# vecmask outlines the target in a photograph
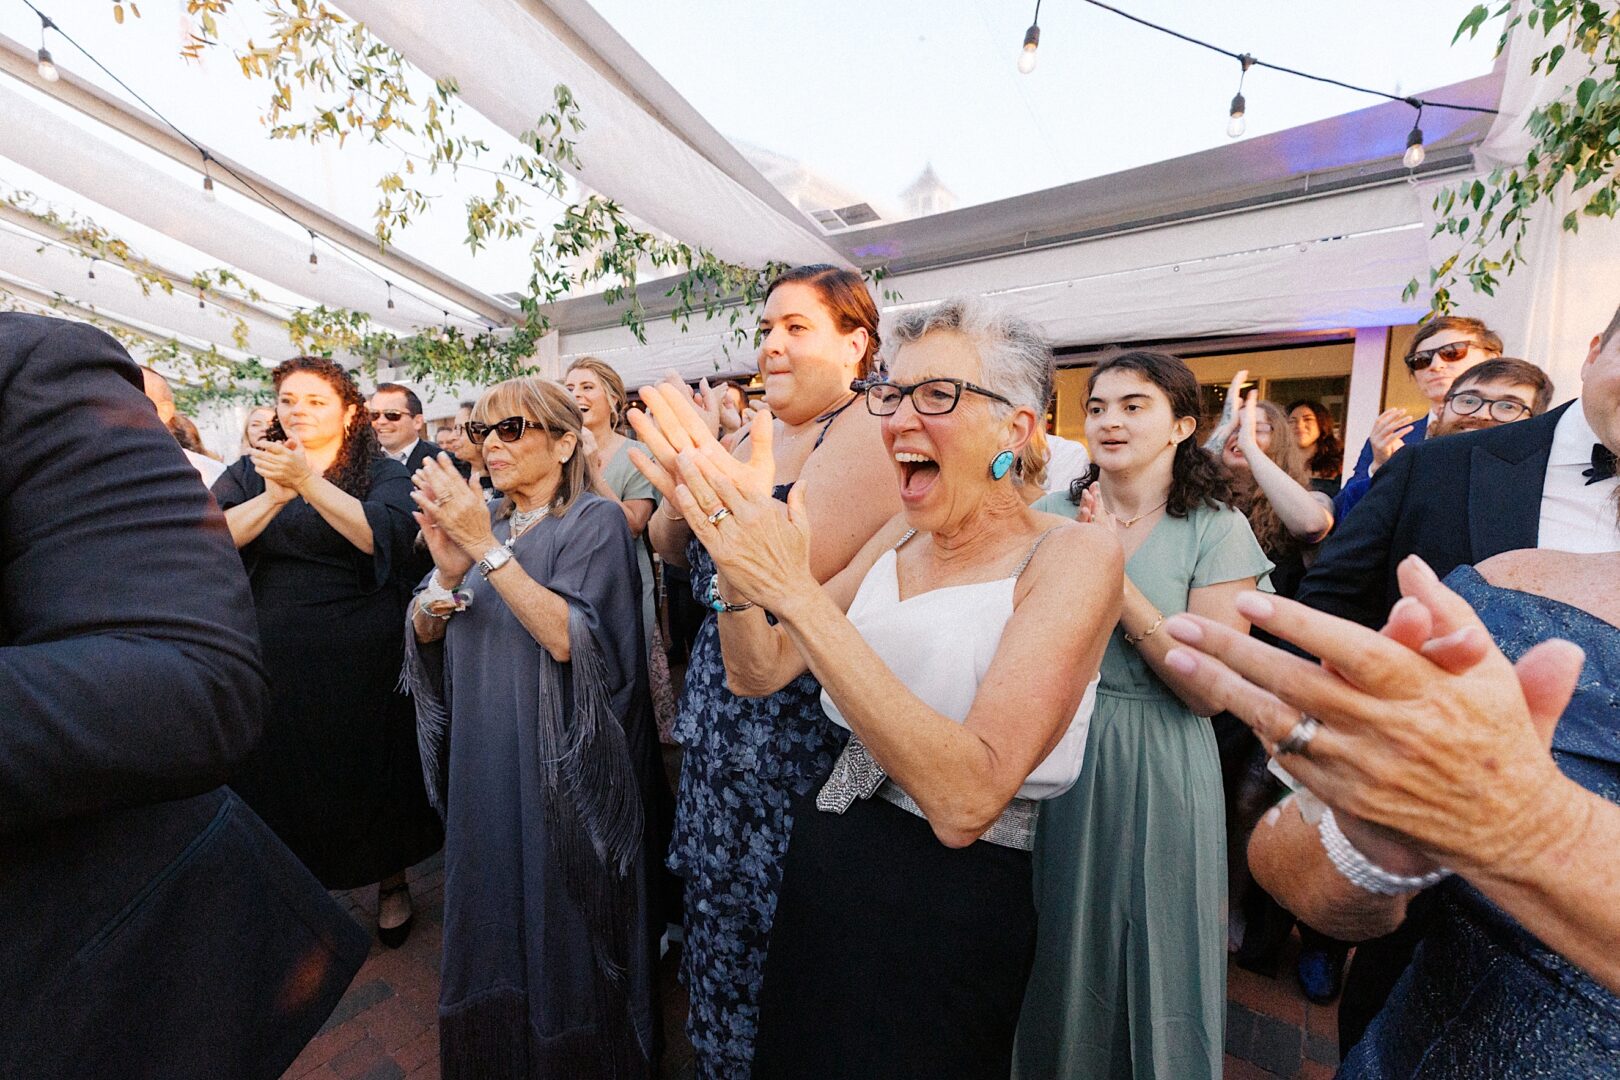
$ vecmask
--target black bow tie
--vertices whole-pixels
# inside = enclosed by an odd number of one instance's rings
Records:
[[[1590,485],[1616,476],[1617,456],[1602,443],[1595,443],[1592,450],[1591,467],[1583,471],[1583,476],[1587,477],[1586,485]]]

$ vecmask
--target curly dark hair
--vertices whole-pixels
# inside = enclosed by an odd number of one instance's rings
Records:
[[[277,391],[286,378],[297,372],[310,373],[323,379],[337,394],[345,407],[355,406],[354,416],[346,430],[337,456],[325,475],[336,487],[360,500],[369,493],[372,464],[384,455],[370,421],[365,398],[351,374],[329,357],[300,356],[283,361],[272,372],[273,384]],[[278,410],[265,438],[285,442],[286,434],[280,423]]]
[[[1200,447],[1195,437],[1190,436],[1177,444],[1172,464],[1172,478],[1165,511],[1171,517],[1184,518],[1200,504],[1215,510],[1232,501],[1232,493],[1228,478],[1216,459]],[[1196,377],[1184,361],[1170,354],[1147,350],[1133,350],[1104,357],[1093,370],[1088,381],[1088,396],[1102,373],[1119,370],[1132,371],[1156,386],[1167,396],[1174,418],[1201,417],[1200,390]],[[1078,505],[1085,489],[1097,480],[1101,469],[1093,462],[1086,472],[1070,484],[1069,499]]]
[[[1324,404],[1314,400],[1298,400],[1288,405],[1285,411],[1290,418],[1295,410],[1301,407],[1309,409],[1316,419],[1319,431],[1319,437],[1306,464],[1307,472],[1314,477],[1331,477],[1339,475],[1342,470],[1343,446],[1338,434],[1336,421]]]

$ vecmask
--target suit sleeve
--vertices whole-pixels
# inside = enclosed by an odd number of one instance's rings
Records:
[[[1375,628],[1382,627],[1388,613],[1387,585],[1392,569],[1390,562],[1396,524],[1402,511],[1417,454],[1397,452],[1374,477],[1353,513],[1343,517],[1319,549],[1318,559],[1305,576],[1295,599],[1307,606]]]
[[[220,785],[260,735],[265,694],[251,594],[221,513],[136,385],[139,377],[127,355],[110,337],[83,324],[51,322],[45,332],[15,345],[0,393],[0,617],[6,626],[0,647],[0,835],[31,830],[59,821],[196,794]]]

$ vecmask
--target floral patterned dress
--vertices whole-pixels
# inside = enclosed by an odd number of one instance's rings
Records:
[[[750,1076],[765,953],[792,826],[790,803],[827,777],[848,735],[827,718],[820,704],[820,684],[808,673],[766,698],[741,698],[728,691],[715,614],[703,621],[692,651],[674,737],[684,747],[669,867],[684,879],[685,913],[682,977],[691,996],[687,1027],[700,1080],[745,1080]],[[693,595],[703,603],[715,570],[707,552],[694,540],[688,549]],[[778,485],[775,496],[785,501],[790,485]]]

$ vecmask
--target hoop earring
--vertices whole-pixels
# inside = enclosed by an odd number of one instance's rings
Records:
[[[1004,450],[995,456],[989,467],[989,473],[992,479],[998,481],[1004,478],[1012,468],[1017,455],[1010,450]]]

